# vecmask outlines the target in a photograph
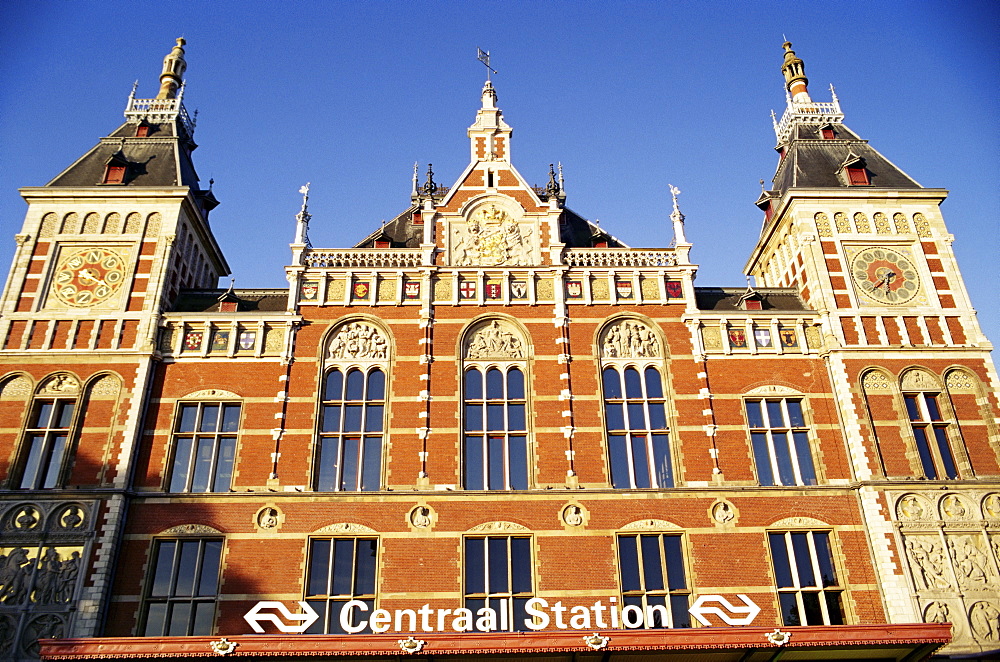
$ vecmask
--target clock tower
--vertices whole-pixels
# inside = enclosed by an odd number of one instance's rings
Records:
[[[824,358],[859,494],[889,622],[946,621],[955,623],[955,650],[975,650],[973,614],[982,598],[974,577],[962,577],[961,534],[947,532],[938,521],[957,511],[941,493],[962,480],[982,500],[1000,477],[1000,422],[992,413],[1000,386],[990,354],[992,347],[980,329],[952,248],[953,241],[939,208],[948,191],[922,186],[843,123],[844,113],[831,85],[831,101],[813,101],[802,61],[786,41],[782,70],[787,90],[785,113],[774,123],[779,161],[771,189],[763,192],[756,204],[764,211],[763,231],[744,269],[763,287],[794,287],[822,319]],[[926,553],[946,560],[950,548],[957,581],[927,578]]]

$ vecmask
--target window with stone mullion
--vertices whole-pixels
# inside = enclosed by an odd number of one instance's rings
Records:
[[[375,602],[378,541],[374,538],[315,538],[310,540],[305,599],[320,617],[307,629],[307,634],[348,634],[341,626],[340,616],[343,605],[352,600],[359,600],[367,605],[368,610],[360,613],[371,614]],[[370,626],[361,631],[371,633]],[[355,612],[356,619],[359,612]]]
[[[745,405],[759,481],[761,485],[812,485],[816,483],[816,474],[810,448],[809,436],[804,417],[801,400],[788,398],[746,400]]]
[[[602,376],[605,415],[612,484],[614,488],[659,488],[672,487],[674,483],[670,453],[669,436],[661,374],[655,366],[605,365]]]
[[[335,367],[328,372],[324,382],[320,416],[319,445],[315,489],[319,491],[376,491],[380,489],[384,418],[385,414],[385,374],[381,368],[375,367],[365,370],[355,367],[345,370]]]
[[[528,488],[527,434],[526,402],[524,372],[519,364],[466,365],[463,380],[463,480],[465,490],[524,490]]]
[[[689,602],[690,590],[687,584],[682,547],[682,538],[678,535],[656,534],[618,535],[619,566],[622,594],[622,608],[635,605],[644,615],[649,614],[648,620],[653,628],[690,627]]]
[[[842,625],[844,620],[841,598],[843,590],[838,582],[833,563],[829,532],[797,531],[769,533],[769,540],[783,624],[788,626],[807,625]]]
[[[154,545],[152,573],[148,581],[143,612],[143,636],[177,636],[210,635],[213,631],[223,541],[214,539],[157,540]]]
[[[942,478],[955,479],[959,477],[949,440],[949,422],[945,420],[939,401],[939,394],[935,393],[918,392],[904,394],[904,399],[925,477],[929,479],[937,479]]]
[[[174,425],[173,458],[168,490],[172,492],[228,492],[231,488],[240,419],[241,404],[237,402],[199,402],[180,404]]]
[[[531,550],[531,539],[527,537],[488,536],[464,538],[464,606],[471,611],[476,629],[480,629],[480,609],[492,608],[497,615],[496,630],[525,631],[527,615],[526,604],[533,596],[533,580]]]
[[[68,398],[55,398],[53,399],[39,399],[34,402],[32,414],[28,428],[25,432],[25,450],[20,480],[18,485],[20,489],[52,489],[60,486],[62,469],[67,449],[70,443],[70,431],[76,406],[76,400]]]

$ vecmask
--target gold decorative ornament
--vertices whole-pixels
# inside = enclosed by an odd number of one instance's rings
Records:
[[[107,248],[89,248],[69,253],[63,257],[56,267],[51,289],[54,296],[59,300],[73,307],[88,307],[102,303],[112,297],[121,287],[125,280],[125,262],[123,257],[116,252]]]

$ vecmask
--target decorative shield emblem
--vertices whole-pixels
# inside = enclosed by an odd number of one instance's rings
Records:
[[[301,286],[301,298],[304,300],[315,300],[318,293],[318,283],[314,282],[304,282]]]
[[[797,347],[798,345],[796,334],[794,329],[788,328],[781,328],[778,332],[782,348],[783,347],[790,348]]]
[[[680,281],[666,281],[666,288],[667,298],[682,298],[683,294],[682,289],[682,285]]]
[[[256,332],[252,331],[246,331],[241,333],[238,340],[240,349],[245,350],[250,350],[255,346],[256,340]]]
[[[406,299],[415,299],[419,298],[420,292],[420,281],[406,281],[404,288],[404,295]]]
[[[732,348],[747,348],[747,341],[745,331],[741,329],[729,329],[728,336],[729,334],[729,343]]]
[[[633,290],[631,281],[616,280],[615,285],[617,293],[619,298],[628,299],[632,298]]]
[[[473,281],[463,281],[459,287],[460,296],[464,299],[473,299],[476,295],[476,283]]]
[[[500,283],[488,282],[486,285],[486,294],[487,298],[492,299],[497,299],[501,298],[501,287]]]
[[[213,335],[211,349],[215,351],[224,351],[228,349],[229,344],[230,332],[228,331],[216,331]]]
[[[754,337],[758,347],[772,347],[772,342],[770,330],[766,329],[756,329],[754,332]]]
[[[577,280],[573,280],[571,281],[567,281],[566,285],[567,289],[567,294],[568,298],[580,298],[582,295],[582,282]]]
[[[367,299],[369,295],[370,289],[368,282],[356,282],[353,286],[353,297],[356,299]]]
[[[527,283],[524,281],[518,281],[516,280],[511,282],[511,292],[512,298],[519,299],[527,298]]]
[[[200,350],[202,343],[204,334],[201,332],[190,332],[185,335],[184,346],[185,350]]]

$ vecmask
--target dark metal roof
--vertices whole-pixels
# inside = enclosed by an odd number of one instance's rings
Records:
[[[104,177],[106,164],[115,153],[121,150],[129,164],[124,184],[108,184],[108,186],[154,186],[161,187],[188,186],[197,190],[199,186],[198,179],[191,157],[191,151],[197,147],[178,122],[167,122],[160,124],[148,124],[150,129],[147,137],[135,137],[137,123],[127,121],[46,185],[52,187],[81,187],[101,185]]]
[[[287,310],[288,294],[288,289],[234,289],[227,297],[228,289],[200,289],[198,290],[182,290],[175,301],[170,312],[220,312],[220,301],[225,297],[227,301],[232,301],[235,295],[237,306],[237,312],[283,312]]]
[[[789,188],[849,188],[848,184],[841,174],[842,166],[851,154],[864,160],[871,178],[871,187],[909,189],[922,188],[919,184],[843,124],[818,124],[800,124],[794,127],[785,154],[777,169],[773,182],[775,191],[783,192]],[[835,139],[823,139],[820,132],[822,127],[832,127],[835,133]]]
[[[762,307],[760,311],[752,310],[747,312],[740,307],[741,300],[747,292],[747,287],[695,287],[696,301],[698,309],[708,311],[735,311],[757,313],[755,312],[789,311],[802,312],[812,310],[801,300],[796,289],[792,288],[754,288],[754,291],[761,295]]]

